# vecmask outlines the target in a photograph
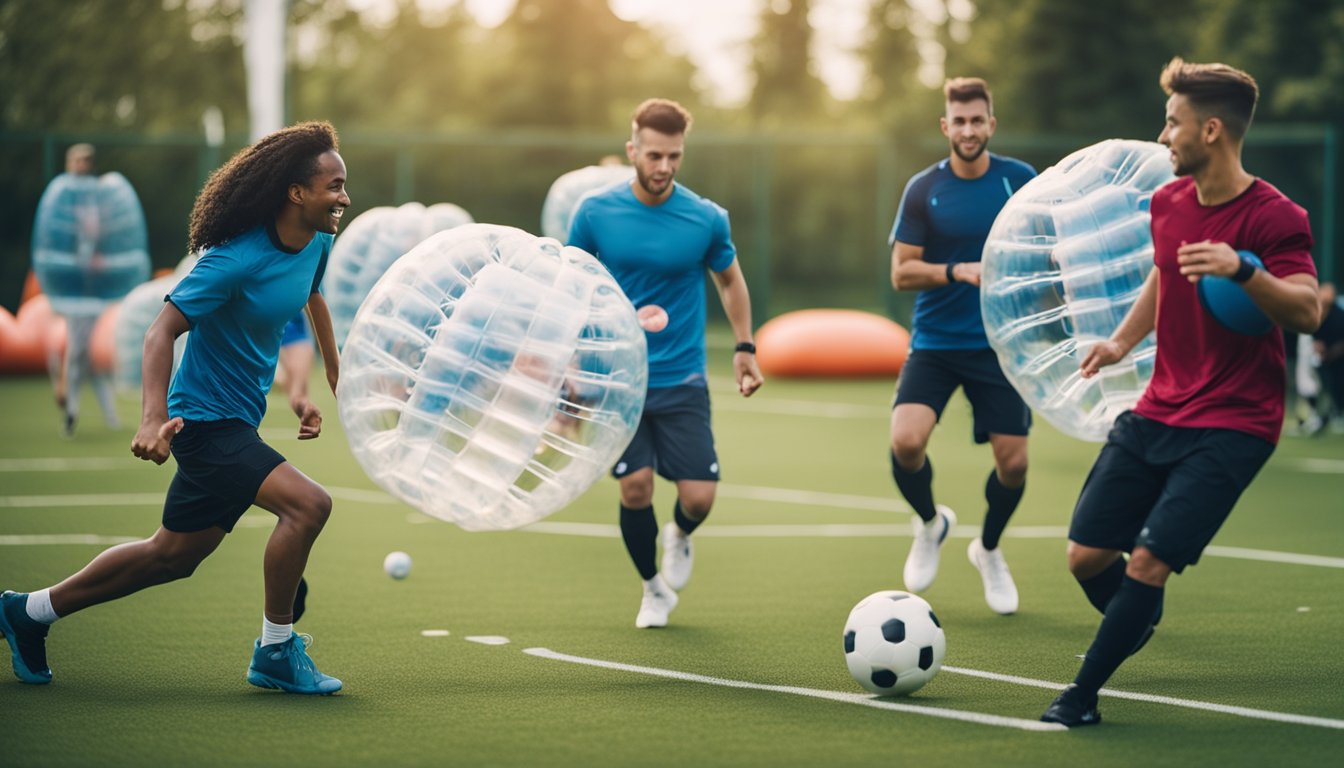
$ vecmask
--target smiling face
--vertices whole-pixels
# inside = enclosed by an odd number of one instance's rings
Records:
[[[989,104],[981,98],[970,101],[950,101],[946,103],[946,115],[940,119],[940,125],[944,134],[948,139],[952,152],[959,158],[968,163],[975,162],[984,153],[996,127],[996,122],[990,113]]]
[[[1206,120],[1202,118],[1190,103],[1187,97],[1181,94],[1173,94],[1168,99],[1166,109],[1166,123],[1157,141],[1171,150],[1171,161],[1175,175],[1184,176],[1195,174],[1207,166],[1210,157],[1209,148],[1204,138]]]
[[[345,210],[352,203],[345,190],[346,178],[346,167],[340,155],[334,151],[328,151],[319,156],[316,173],[304,185],[296,184],[291,186],[291,197],[300,202],[302,220],[305,225],[317,231],[335,234]]]
[[[684,134],[668,135],[649,128],[640,128],[627,145],[627,155],[636,172],[636,195],[647,204],[657,204],[666,199],[672,192],[674,179],[684,155]]]

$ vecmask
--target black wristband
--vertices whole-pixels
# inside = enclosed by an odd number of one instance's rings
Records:
[[[1254,274],[1257,269],[1255,263],[1245,256],[1242,256],[1238,270],[1230,279],[1234,282],[1240,284],[1247,282]]]
[[[954,275],[955,262],[949,262],[946,267],[946,277],[948,285],[958,282]]]
[[[756,347],[753,342],[745,341],[739,341],[735,347],[735,353],[743,352],[751,354],[756,354]]]

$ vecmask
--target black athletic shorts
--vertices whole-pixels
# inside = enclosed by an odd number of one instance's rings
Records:
[[[1142,545],[1176,572],[1196,563],[1246,488],[1275,449],[1270,442],[1235,430],[1172,427],[1128,411],[1119,415],[1083,487],[1072,518],[1069,539],[1085,546],[1126,551]]]
[[[612,475],[619,478],[646,467],[653,467],[658,474],[669,480],[719,480],[719,467],[711,428],[709,392],[705,385],[691,384],[649,389],[641,419],[635,435],[613,469]]]
[[[172,441],[170,449],[178,466],[164,504],[163,527],[171,531],[185,533],[216,527],[231,532],[237,521],[253,503],[262,484],[272,471],[286,460],[283,456],[262,441],[255,427],[241,420],[230,419],[217,421],[188,421]]]
[[[909,403],[928,405],[940,417],[953,392],[961,385],[973,408],[973,436],[976,443],[987,443],[990,434],[1027,436],[1032,422],[1031,410],[1002,372],[996,354],[992,349],[968,350],[921,349],[911,350],[900,372],[893,406]]]

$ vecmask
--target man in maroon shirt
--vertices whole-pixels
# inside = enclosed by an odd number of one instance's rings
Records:
[[[1122,662],[1147,642],[1160,615],[1167,577],[1195,563],[1274,448],[1282,426],[1286,375],[1282,335],[1277,328],[1253,337],[1224,328],[1201,306],[1196,290],[1199,279],[1216,276],[1235,280],[1276,326],[1310,334],[1320,323],[1307,213],[1272,186],[1246,172],[1241,163],[1242,144],[1259,93],[1250,75],[1222,64],[1189,64],[1176,57],[1163,70],[1160,81],[1169,98],[1160,142],[1169,148],[1177,179],[1155,192],[1151,204],[1155,262],[1138,300],[1111,338],[1089,348],[1080,366],[1085,378],[1120,360],[1155,328],[1157,354],[1153,378],[1136,407],[1118,417],[1078,499],[1069,533],[1068,566],[1091,602],[1104,617],[1077,676],[1040,718],[1069,726],[1098,724],[1097,693]],[[1251,251],[1263,261],[1263,270],[1237,251]]]

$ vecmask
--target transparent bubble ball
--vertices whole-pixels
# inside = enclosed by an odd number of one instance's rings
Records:
[[[511,529],[540,520],[577,498],[611,467],[634,435],[643,407],[647,378],[647,348],[632,304],[602,265],[586,252],[509,227],[473,223],[433,235],[395,262],[375,285],[354,320],[342,356],[338,395],[339,412],[354,456],[371,479],[393,495],[425,513],[471,530]]]
[[[542,235],[567,243],[572,217],[584,198],[617,183],[628,181],[636,176],[633,167],[626,165],[595,165],[582,168],[562,174],[551,186],[543,204],[541,219]]]
[[[459,206],[447,203],[425,206],[417,202],[410,202],[397,207],[383,206],[373,208],[354,218],[338,236],[329,256],[323,283],[323,292],[332,316],[335,340],[342,346],[359,307],[373,286],[395,260],[434,233],[473,222],[471,215]]]
[[[123,175],[113,172],[100,177],[63,173],[52,180],[39,200],[33,234],[33,268],[44,293],[49,297],[53,310],[66,316],[95,316],[149,278],[151,267],[144,214],[135,191]]]
[[[1031,408],[1061,431],[1082,440],[1103,441],[1114,419],[1137,402],[1152,375],[1156,349],[1151,333],[1125,359],[1084,380],[1078,365],[1090,346],[1111,336],[1136,300],[1154,261],[1148,206],[1155,189],[1174,179],[1167,148],[1155,143],[1129,140],[1107,140],[1073,153],[1032,180],[1009,199],[989,232],[982,258],[981,306],[986,333],[1008,378]]]
[[[142,380],[143,343],[147,332],[164,307],[164,299],[197,262],[195,254],[183,259],[173,272],[143,283],[133,289],[123,298],[114,329],[114,381],[119,390],[139,390]],[[189,332],[181,335],[175,340],[173,368],[175,373],[185,348]]]

